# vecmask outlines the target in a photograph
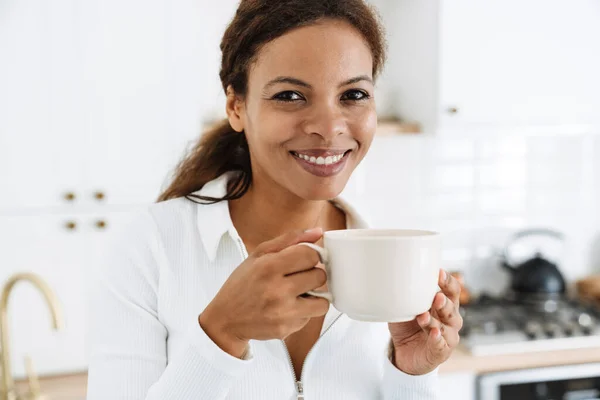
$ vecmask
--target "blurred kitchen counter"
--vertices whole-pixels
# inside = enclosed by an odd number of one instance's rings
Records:
[[[470,354],[463,348],[456,349],[451,358],[439,368],[440,374],[448,373],[471,372],[477,374],[502,371],[521,369],[543,367],[600,362],[600,349],[596,348],[588,348],[568,350],[561,350],[501,355],[479,356],[474,356]]]
[[[87,371],[75,374],[39,377],[40,389],[44,400],[86,400],[87,382]],[[20,393],[23,393],[27,392],[28,387],[25,380],[17,381],[17,387]]]
[[[560,365],[577,364],[600,362],[600,349],[583,349],[537,352],[519,354],[484,356],[472,356],[466,350],[459,348],[454,353],[450,359],[440,367],[440,374],[460,373],[464,372],[477,374],[509,370],[543,367]],[[39,377],[42,394],[48,397],[48,400],[84,400],[86,396],[87,384],[87,372],[75,374]],[[19,389],[23,392],[26,384],[22,381],[18,381]]]

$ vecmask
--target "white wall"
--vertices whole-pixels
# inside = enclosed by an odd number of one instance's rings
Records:
[[[470,132],[462,137],[435,138],[425,135],[413,135],[377,137],[370,152],[346,191],[349,197],[356,199],[369,214],[374,225],[380,227],[427,228],[441,231],[444,235],[446,269],[463,271],[470,286],[476,290],[502,291],[508,275],[498,267],[496,254],[512,233],[519,229],[533,227],[548,227],[562,232],[567,236],[564,251],[547,246],[550,256],[559,261],[562,271],[570,281],[593,272],[600,272],[600,213],[598,206],[600,199],[600,136],[594,133],[546,136],[527,136],[517,132],[504,136]]]

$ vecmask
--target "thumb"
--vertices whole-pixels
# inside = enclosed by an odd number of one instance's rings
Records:
[[[297,230],[290,232],[284,234],[269,241],[260,244],[256,249],[255,254],[259,255],[278,252],[290,246],[303,242],[309,242],[314,243],[322,237],[323,233],[323,229],[319,227],[303,231],[301,230]]]

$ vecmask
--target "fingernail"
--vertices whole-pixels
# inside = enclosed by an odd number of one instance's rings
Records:
[[[442,270],[442,281],[446,281],[447,279],[447,273],[446,271],[442,269],[441,272]]]

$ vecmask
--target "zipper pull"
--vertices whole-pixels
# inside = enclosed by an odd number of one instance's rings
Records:
[[[303,400],[304,398],[303,389],[303,385],[301,381],[296,381],[297,399],[298,400]]]

